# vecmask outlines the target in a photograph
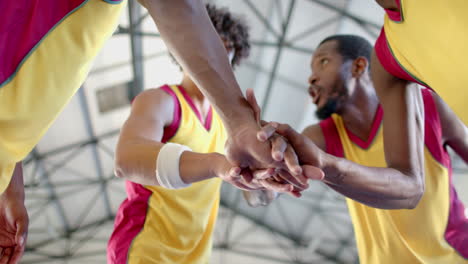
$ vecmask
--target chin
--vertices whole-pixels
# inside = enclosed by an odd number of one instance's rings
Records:
[[[338,105],[337,100],[328,100],[326,104],[323,106],[317,109],[315,113],[316,117],[320,120],[324,120],[330,117],[331,117],[332,114],[337,112],[337,107]]]

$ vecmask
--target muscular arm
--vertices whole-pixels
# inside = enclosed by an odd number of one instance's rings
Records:
[[[134,182],[146,185],[159,185],[156,179],[156,161],[160,150],[163,146],[162,139],[164,127],[172,122],[174,107],[173,99],[162,90],[148,90],[139,95],[133,102],[131,114],[125,123],[121,131],[116,150],[115,163],[115,172],[118,177],[122,177]],[[208,178],[215,177],[220,165],[227,166],[222,168],[228,170],[228,165],[223,156],[215,153],[203,154],[185,151],[182,155],[180,161],[180,173],[182,180],[186,183],[190,183],[200,181]]]
[[[208,16],[204,3],[200,0],[139,0],[147,9],[157,25],[159,31],[170,51],[189,74],[207,97],[222,119],[229,133],[239,126],[248,122],[255,124],[252,110],[247,104],[235,78],[224,47]]]
[[[331,173],[346,173],[344,172],[339,172],[335,171],[326,173],[326,177],[324,179],[324,183],[337,192],[349,198],[372,207],[390,209],[408,208],[408,199],[391,199],[390,197],[384,198],[379,197],[379,193],[369,193],[357,190],[353,190],[353,185],[349,183],[336,184],[339,177],[331,175]],[[366,177],[366,174],[373,174],[375,171],[371,168],[362,166],[345,159],[333,157],[334,162],[344,162],[343,166],[337,166],[337,168],[344,168],[348,167],[352,171],[356,171],[360,173],[347,173],[346,177],[350,178],[351,177],[357,178],[358,177]],[[307,127],[301,134],[312,140],[315,145],[323,151],[326,151],[326,145],[324,136],[321,128],[318,124]],[[333,181],[329,179],[335,179]],[[363,174],[363,170],[365,170]]]
[[[448,106],[439,96],[434,93],[433,96],[439,115],[442,128],[442,133],[443,143],[449,146],[468,164],[468,128],[463,123]]]
[[[259,126],[254,117],[253,111],[243,96],[229,63],[226,51],[208,16],[204,3],[200,0],[139,0],[148,10],[156,24],[168,48],[177,59],[184,69],[188,73],[212,104],[221,118],[228,134],[228,140],[226,144],[226,157],[234,165],[244,168],[268,168],[277,166],[270,155],[270,142],[260,142],[255,139]]]
[[[406,88],[406,83],[391,76],[383,69],[374,56],[371,68],[375,86],[385,112],[384,119],[384,137],[385,155],[388,167],[386,168],[368,167],[360,165],[342,158],[338,158],[324,153],[312,142],[298,136],[289,128],[284,129],[289,131],[287,137],[293,145],[302,161],[312,165],[317,165],[324,169],[325,175],[324,182],[337,191],[348,197],[373,207],[390,209],[413,208],[417,205],[424,191],[423,156],[423,146],[422,111],[423,107],[419,89]],[[311,127],[304,132],[306,136],[316,142],[320,148],[324,149],[323,136],[321,130]]]

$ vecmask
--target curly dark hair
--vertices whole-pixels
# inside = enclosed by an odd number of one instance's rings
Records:
[[[239,65],[241,60],[249,56],[250,52],[249,29],[244,20],[239,17],[234,16],[227,8],[219,8],[212,4],[206,4],[206,9],[215,29],[220,36],[222,38],[232,44],[232,48],[234,52],[234,56],[231,63],[233,68],[238,65]],[[170,52],[169,54],[172,59],[179,67],[182,71],[182,67],[180,65]]]

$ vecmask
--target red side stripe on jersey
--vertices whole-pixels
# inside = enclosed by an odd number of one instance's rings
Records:
[[[450,203],[449,216],[444,236],[448,244],[450,244],[459,254],[465,258],[468,258],[468,220],[465,215],[465,208],[462,202],[458,198],[457,193],[452,182],[452,168],[449,153],[443,148],[442,131],[439,114],[433,96],[433,92],[427,89],[422,89],[425,111],[425,145],[433,157],[441,164],[449,170],[449,189]]]
[[[322,130],[325,139],[326,147],[326,152],[337,157],[344,157],[344,152],[340,137],[339,136],[338,131],[335,124],[333,119],[330,117],[320,122],[320,126]]]
[[[145,223],[149,205],[149,200],[151,196],[152,192],[140,185],[126,180],[126,185],[127,197],[120,206],[115,219],[114,230],[109,240],[107,248],[107,263],[112,264],[127,264],[128,254],[132,243],[137,236],[142,230]]]

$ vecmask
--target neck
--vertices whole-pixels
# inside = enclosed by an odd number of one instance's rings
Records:
[[[194,100],[201,102],[205,101],[205,97],[202,92],[198,89],[197,85],[193,82],[187,74],[184,74],[181,84],[184,89],[190,97]]]
[[[372,85],[362,85],[357,82],[353,92],[343,109],[342,113],[340,113],[347,129],[360,138],[366,141],[371,131],[372,126],[379,104],[379,102]]]
[[[184,74],[183,81],[182,79],[181,85],[192,100],[193,103],[202,117],[202,118],[206,118],[207,115],[210,108],[210,104],[208,100],[198,88],[197,86],[190,78],[187,74]]]

